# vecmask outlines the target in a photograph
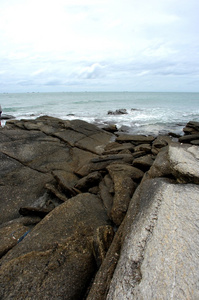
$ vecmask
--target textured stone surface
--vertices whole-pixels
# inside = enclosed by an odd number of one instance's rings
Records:
[[[136,144],[138,143],[142,144],[140,143],[150,143],[154,141],[155,139],[156,138],[152,136],[136,135],[132,135],[122,134],[118,137],[117,137],[116,141],[119,142],[132,142]]]
[[[107,300],[120,299],[189,299],[199,299],[199,261],[198,257],[199,247],[198,231],[199,225],[199,221],[198,217],[199,213],[199,187],[191,184],[172,184],[163,179],[153,179],[144,181],[137,191],[134,197],[139,199],[140,206],[140,210],[134,222],[131,222],[131,229],[127,233],[122,249],[120,258],[112,280]],[[132,214],[131,209],[127,214]]]
[[[51,212],[18,244],[1,259],[0,282],[0,299],[82,299],[86,289],[95,271],[96,264],[93,253],[93,238],[98,227],[108,225],[108,219],[100,199],[96,196],[86,193],[72,198],[56,208]],[[94,247],[102,249],[100,253],[100,259],[103,259],[102,255],[105,255],[105,251],[108,244],[108,235],[109,229],[102,240],[98,234],[98,244]]]
[[[190,182],[199,184],[199,146],[181,145],[177,144],[173,144],[169,146],[168,153],[170,163],[172,171],[172,172],[177,178],[179,182],[186,183]]]

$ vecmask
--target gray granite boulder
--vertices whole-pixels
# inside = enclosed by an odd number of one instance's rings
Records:
[[[199,290],[198,288],[199,276],[198,270],[199,264],[198,254],[199,250],[198,233],[199,223],[198,217],[199,211],[198,201],[199,189],[198,185],[188,184],[173,184],[164,179],[151,179],[143,182],[133,197],[132,202],[137,202],[139,206],[139,212],[134,219],[134,206],[132,205],[128,212],[128,219],[125,224],[124,231],[126,235],[122,248],[119,260],[110,285],[107,300],[134,299],[192,299],[194,300],[199,298]]]

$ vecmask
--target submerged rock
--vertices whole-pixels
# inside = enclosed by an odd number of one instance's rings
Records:
[[[116,115],[127,114],[127,110],[125,109],[118,109],[114,111],[109,110],[107,114],[110,115]]]

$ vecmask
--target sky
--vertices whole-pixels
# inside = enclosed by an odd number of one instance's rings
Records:
[[[199,16],[199,0],[0,0],[0,92],[29,92],[110,91],[199,92]]]

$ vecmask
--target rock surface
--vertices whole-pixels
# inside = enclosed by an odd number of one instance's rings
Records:
[[[106,300],[119,299],[199,299],[199,292],[198,288],[199,276],[198,270],[199,266],[199,260],[197,254],[199,250],[198,231],[199,223],[198,218],[199,210],[198,201],[199,187],[192,184],[187,185],[181,184],[172,184],[163,179],[154,179],[150,180],[146,180],[134,197],[139,197],[140,212],[134,221],[128,228],[128,232],[123,245],[119,261],[111,283],[108,295]]]
[[[80,120],[67,121],[45,116],[34,120],[9,120],[5,127],[0,129],[0,203],[1,207],[0,226],[1,240],[0,255],[0,299],[80,299],[84,300],[129,299],[177,299],[179,294],[181,299],[198,299],[198,259],[197,255],[198,249],[198,185],[199,181],[198,164],[199,152],[196,140],[192,137],[199,134],[197,122],[189,122],[184,132],[186,139],[181,137],[173,142],[170,136],[136,136],[122,133],[118,136]]]

